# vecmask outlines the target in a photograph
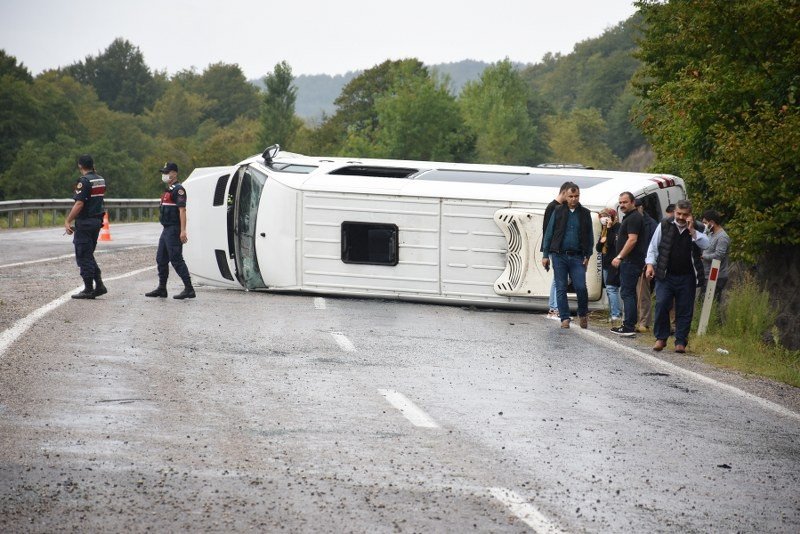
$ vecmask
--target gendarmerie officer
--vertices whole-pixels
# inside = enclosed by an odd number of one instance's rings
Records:
[[[94,253],[105,213],[104,204],[104,196],[106,188],[105,179],[95,173],[93,158],[88,154],[84,154],[78,157],[77,165],[81,175],[75,185],[73,198],[75,202],[65,220],[66,233],[73,236],[76,260],[80,270],[80,275],[84,282],[84,290],[71,296],[75,299],[93,299],[108,292],[101,278],[101,271],[94,257]],[[74,229],[71,223],[75,222]]]
[[[184,290],[173,298],[178,299],[195,298],[196,294],[191,281],[190,275],[182,254],[182,245],[188,241],[186,229],[186,209],[187,197],[185,189],[178,181],[178,165],[171,162],[165,164],[161,171],[162,179],[167,186],[166,190],[162,195],[160,205],[160,221],[163,227],[159,241],[156,259],[158,270],[159,284],[156,289],[145,294],[145,296],[167,298],[166,286],[169,274],[169,264],[171,264],[184,283]]]

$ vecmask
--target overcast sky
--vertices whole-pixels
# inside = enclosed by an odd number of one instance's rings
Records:
[[[116,37],[122,37],[139,47],[149,68],[170,73],[194,67],[200,71],[213,62],[238,63],[249,79],[260,78],[285,59],[295,74],[337,74],[369,68],[387,59],[415,57],[429,65],[471,59],[493,62],[507,58],[522,63],[538,63],[546,52],[569,53],[577,42],[597,36],[636,12],[630,0],[375,0],[0,0],[0,47],[26,65],[34,75],[46,69],[65,66],[103,52]]]

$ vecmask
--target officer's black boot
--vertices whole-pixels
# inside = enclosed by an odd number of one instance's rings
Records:
[[[146,297],[156,297],[165,298],[168,296],[166,286],[164,285],[159,285],[156,289],[145,294]]]
[[[101,276],[101,272],[98,270],[94,280],[95,280],[95,289],[94,291],[95,297],[103,295],[108,292],[106,287],[103,283]]]
[[[172,298],[177,299],[195,298],[196,296],[195,291],[190,281],[189,283],[185,284],[185,287],[183,291],[177,295]]]
[[[95,293],[93,289],[93,279],[84,279],[85,288],[80,292],[71,296],[71,298],[76,299],[95,299]]]

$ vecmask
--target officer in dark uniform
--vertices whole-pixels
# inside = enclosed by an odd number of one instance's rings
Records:
[[[82,177],[75,184],[73,199],[76,201],[65,220],[66,233],[73,236],[76,260],[85,286],[82,291],[71,296],[76,299],[91,299],[107,293],[107,289],[103,283],[100,270],[94,258],[94,254],[105,211],[104,206],[104,196],[106,188],[105,180],[95,172],[93,159],[88,153],[78,157],[77,164]],[[74,229],[71,223],[75,222]]]
[[[169,264],[171,264],[184,283],[184,290],[172,298],[177,299],[195,298],[196,294],[191,281],[190,275],[182,254],[182,245],[188,241],[186,229],[186,208],[187,196],[184,187],[177,181],[178,173],[178,166],[171,162],[165,164],[161,170],[162,178],[168,189],[162,194],[160,205],[160,221],[163,227],[159,241],[156,259],[158,270],[159,284],[156,289],[145,294],[148,297],[167,298],[167,290],[166,286],[169,274]]]

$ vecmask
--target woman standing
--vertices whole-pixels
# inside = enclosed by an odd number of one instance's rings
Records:
[[[619,271],[611,263],[616,254],[616,243],[617,235],[620,224],[617,219],[617,211],[610,208],[606,208],[599,213],[602,228],[600,237],[596,246],[596,250],[602,253],[603,279],[610,307],[610,320],[613,325],[621,320],[621,313],[619,291]]]

